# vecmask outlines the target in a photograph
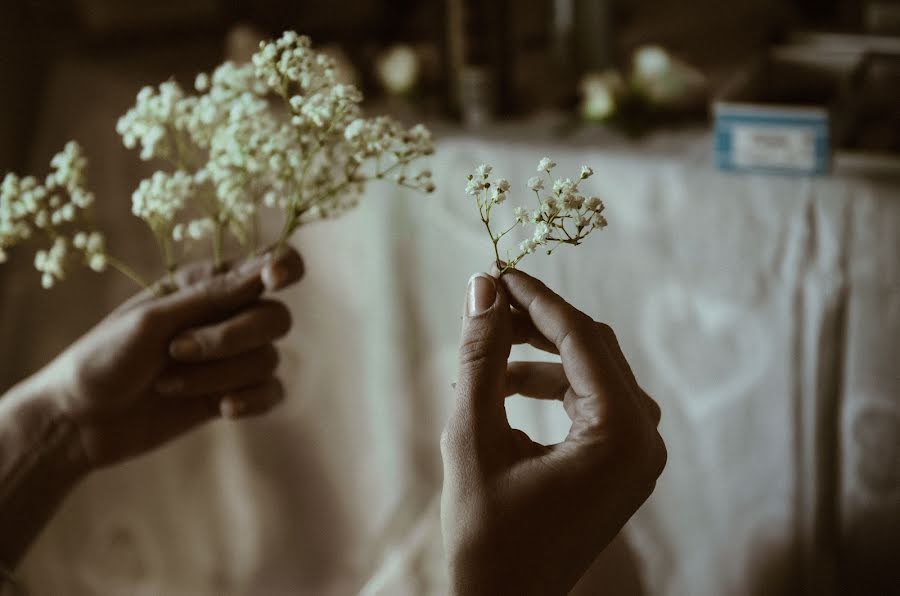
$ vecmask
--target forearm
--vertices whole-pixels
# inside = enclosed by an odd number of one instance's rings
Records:
[[[66,495],[86,473],[77,431],[60,411],[51,390],[37,375],[21,383],[0,398],[0,529],[0,561],[5,567],[14,568]]]

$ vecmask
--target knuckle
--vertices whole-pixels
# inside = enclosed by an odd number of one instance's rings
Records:
[[[81,358],[69,358],[70,365],[69,368],[71,376],[71,381],[74,387],[81,388],[87,387],[91,385],[93,380],[88,361]]]
[[[585,320],[573,315],[574,316],[567,316],[564,322],[562,330],[554,343],[561,351],[566,349],[569,344],[573,345],[576,349],[592,343],[595,338],[590,326],[585,324]]]
[[[602,322],[595,322],[595,327],[600,335],[602,337],[607,340],[617,341],[616,335],[614,330],[611,326],[606,323]]]
[[[668,456],[668,452],[664,441],[661,436],[657,433],[656,438],[656,446],[654,462],[655,464],[655,476],[658,478],[663,472],[667,464]]]
[[[460,345],[459,350],[459,364],[461,369],[475,369],[483,366],[489,363],[491,359],[492,343],[489,339],[477,336],[463,340]]]
[[[649,403],[652,410],[654,421],[657,425],[661,422],[662,410],[658,402],[649,397]]]
[[[452,419],[445,427],[442,432],[440,438],[440,448],[443,459],[446,461],[454,460],[462,450],[464,434],[461,432],[460,425]]]
[[[139,309],[133,312],[132,317],[132,326],[139,335],[144,336],[152,334],[158,331],[163,320],[164,314],[157,308],[149,305],[147,308]]]
[[[209,341],[211,348],[228,349],[238,346],[243,340],[244,333],[240,326],[233,321],[223,324],[210,333]]]
[[[272,378],[266,385],[267,393],[272,401],[280,401],[285,395],[285,389],[283,384],[280,379]]]
[[[211,308],[217,304],[219,297],[226,293],[229,287],[230,281],[229,277],[231,274],[213,277],[199,284],[197,291],[204,302]]]

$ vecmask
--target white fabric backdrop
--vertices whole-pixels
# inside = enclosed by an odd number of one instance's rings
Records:
[[[438,437],[451,402],[460,311],[467,277],[488,265],[491,251],[462,192],[467,171],[482,161],[492,162],[496,171],[521,185],[545,152],[574,173],[585,162],[597,170],[588,188],[607,198],[610,227],[579,248],[530,258],[523,266],[594,317],[613,325],[641,383],[661,404],[670,462],[656,492],[583,586],[583,593],[660,594],[789,594],[805,573],[820,572],[841,543],[853,546],[837,565],[847,577],[870,565],[873,534],[880,551],[896,546],[900,490],[896,471],[900,389],[897,356],[900,339],[900,205],[897,183],[845,176],[814,180],[728,176],[711,169],[706,134],[664,135],[636,146],[598,137],[555,142],[509,130],[475,140],[444,134],[433,164],[439,191],[428,199],[375,187],[361,209],[340,221],[313,226],[297,237],[309,269],[305,282],[284,294],[296,319],[281,368],[290,397],[275,415],[245,424],[220,423],[142,459],[93,476],[77,490],[35,546],[21,572],[34,594],[433,594],[444,590],[436,500],[441,478]],[[53,78],[34,160],[38,171],[66,137],[81,138],[94,159],[93,181],[107,207],[100,215],[123,256],[152,264],[125,214],[139,167],[118,146],[112,125],[140,82],[166,77],[133,72],[113,59],[96,67],[82,63],[63,65]],[[11,379],[33,370],[125,295],[126,284],[82,275],[48,296],[22,260],[3,272],[3,374]],[[514,399],[508,406],[511,421],[542,441],[560,440],[569,423],[557,405]],[[75,293],[83,297],[70,311],[49,308]],[[73,88],[81,95],[77,110],[70,105]],[[519,348],[514,357],[545,357]],[[820,573],[824,592],[837,585]]]

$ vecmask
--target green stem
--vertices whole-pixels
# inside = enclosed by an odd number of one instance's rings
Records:
[[[129,278],[140,286],[145,289],[149,289],[152,285],[133,269],[121,261],[107,254],[105,256],[108,264]]]
[[[286,219],[283,227],[275,246],[276,248],[276,252],[280,252],[285,246],[292,233],[293,233],[298,215],[297,211],[292,207],[289,215]]]
[[[482,217],[482,220],[488,232],[492,242],[493,248],[495,255],[495,260],[498,268],[502,268],[502,262],[499,255],[498,243],[500,238],[495,238],[489,223],[489,218]]]
[[[215,220],[212,242],[213,246],[213,258],[215,271],[220,271],[223,263],[223,225],[217,220]]]

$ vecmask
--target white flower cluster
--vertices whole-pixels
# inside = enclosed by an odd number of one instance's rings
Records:
[[[354,86],[340,83],[334,59],[313,49],[309,39],[289,31],[274,41],[262,43],[249,64],[224,63],[210,73],[197,74],[193,90],[186,90],[173,80],[139,91],[134,105],[119,120],[116,127],[126,148],[139,148],[141,160],[165,160],[171,164],[170,171],[158,171],[140,183],[132,196],[132,212],[152,228],[169,273],[176,267],[181,253],[174,244],[211,238],[215,264],[221,264],[226,231],[250,252],[256,249],[257,216],[262,207],[281,209],[285,218],[279,244],[284,243],[299,226],[321,219],[335,217],[356,206],[368,182],[379,179],[429,193],[435,188],[430,170],[412,171],[413,162],[434,152],[430,131],[420,124],[409,129],[389,117],[364,117],[360,105],[363,96]],[[42,186],[35,178],[6,175],[0,188],[0,263],[7,258],[6,249],[42,231],[51,244],[34,258],[46,287],[65,276],[67,256],[76,250],[88,266],[99,271],[109,264],[145,286],[138,274],[106,253],[103,237],[85,225],[82,213],[94,199],[84,188],[85,159],[74,142],[51,161],[52,171]]]
[[[171,238],[176,241],[214,235],[226,228],[244,245],[256,227],[255,219],[261,205],[282,209],[286,217],[281,242],[302,224],[339,215],[357,204],[367,182],[373,179],[388,179],[400,185],[428,192],[435,188],[429,171],[409,172],[410,163],[434,151],[429,131],[421,125],[407,129],[388,117],[363,118],[360,107],[363,95],[353,86],[339,82],[334,59],[312,49],[310,39],[289,31],[276,40],[263,43],[249,65],[222,64],[210,75],[202,73],[195,79],[196,94],[186,93],[173,81],[142,90],[134,107],[119,121],[118,130],[128,148],[140,145],[142,159],[165,158],[193,178],[193,185],[178,197],[178,208],[196,213],[196,219],[171,226]],[[143,203],[139,217],[158,214]]]
[[[132,214],[146,221],[152,230],[168,235],[179,213],[184,207],[193,191],[193,178],[181,170],[170,173],[157,171],[148,179],[142,180],[132,196]]]
[[[68,243],[66,238],[60,236],[55,238],[49,250],[38,250],[35,254],[34,265],[37,270],[42,274],[41,279],[42,286],[46,289],[51,288],[57,281],[65,278],[65,264],[68,251]]]
[[[83,251],[88,265],[93,270],[97,272],[102,272],[106,267],[108,259],[105,248],[105,240],[102,234],[96,231],[88,233],[86,232],[79,232],[74,235],[72,242],[73,246],[78,249]]]
[[[138,93],[136,105],[120,118],[117,124],[117,131],[122,137],[124,145],[131,149],[141,144],[141,159],[148,160],[155,158],[178,159],[178,149],[172,135],[178,130],[184,128],[187,118],[184,101],[185,93],[175,81],[168,81],[159,85],[158,92],[151,87],[145,87]]]
[[[522,258],[534,252],[540,247],[547,247],[548,255],[562,244],[579,245],[593,230],[606,228],[603,201],[597,197],[586,197],[580,193],[579,185],[594,174],[593,169],[583,165],[576,181],[569,178],[553,178],[551,172],[558,165],[546,156],[540,160],[536,170],[544,176],[534,176],[528,180],[527,186],[537,197],[536,209],[530,210],[522,206],[516,207],[514,223],[502,232],[495,232],[491,225],[491,213],[494,206],[503,203],[507,197],[511,186],[508,180],[502,178],[490,180],[493,168],[482,163],[468,179],[466,193],[475,198],[480,216],[490,235],[496,259],[503,271],[515,267]],[[533,230],[530,236],[519,245],[519,254],[501,259],[499,249],[500,240],[519,225],[532,225]],[[550,192],[541,192],[546,190],[545,177],[549,183]]]
[[[35,237],[42,237],[50,243],[49,248],[37,250],[33,264],[41,274],[42,284],[45,288],[52,287],[56,281],[64,280],[70,245],[69,236],[84,237],[84,242],[74,242],[75,249],[81,252],[85,263],[95,270],[105,269],[106,261],[103,236],[97,231],[84,232],[76,229],[87,225],[85,212],[93,204],[94,196],[84,189],[87,160],[78,144],[70,141],[62,151],[52,158],[50,172],[42,183],[32,176],[19,177],[13,173],[7,173],[0,185],[0,264],[8,258],[7,250],[20,243]]]

